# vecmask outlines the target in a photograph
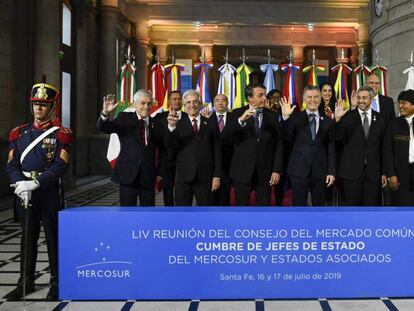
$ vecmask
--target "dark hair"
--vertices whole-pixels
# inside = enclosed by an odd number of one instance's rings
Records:
[[[180,95],[180,98],[182,96],[181,92],[177,90],[175,90],[168,93],[168,99],[170,99],[172,94],[176,93]]]
[[[403,91],[399,94],[398,99],[399,102],[401,100],[410,102],[413,106],[414,104],[414,91],[413,89],[410,89]]]
[[[336,94],[334,88],[334,87],[331,83],[327,82],[325,82],[320,85],[321,96],[322,95],[322,91],[323,87],[327,85],[331,87],[332,93],[332,95],[329,101],[328,105],[331,107],[332,105],[334,108],[337,101]],[[324,105],[323,99],[322,97],[322,102]]]
[[[253,92],[255,88],[260,88],[266,90],[266,89],[264,85],[259,83],[253,83],[246,86],[245,91],[245,96],[247,100],[248,98],[253,96]]]
[[[318,87],[313,85],[306,85],[304,88],[303,93],[304,95],[307,91],[311,91],[316,90],[320,93],[320,91]]]
[[[269,91],[266,96],[269,101],[270,99],[275,93],[280,93],[278,94],[282,95],[281,91],[277,89],[273,89]]]

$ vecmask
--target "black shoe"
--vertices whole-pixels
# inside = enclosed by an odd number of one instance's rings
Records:
[[[51,283],[49,286],[49,290],[47,294],[46,299],[48,301],[57,301],[58,299],[58,287],[56,283],[54,284]]]
[[[19,284],[15,289],[5,296],[3,297],[10,301],[15,301],[19,300],[23,298],[23,285]],[[35,285],[31,283],[32,284],[26,284],[26,288],[25,295],[27,296],[29,294],[34,292],[35,290]]]

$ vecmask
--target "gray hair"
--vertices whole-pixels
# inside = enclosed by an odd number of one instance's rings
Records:
[[[365,91],[369,92],[371,98],[374,98],[375,96],[374,90],[370,87],[366,85],[362,86],[357,90],[357,94],[358,93],[362,91]]]
[[[225,99],[227,103],[229,102],[228,98],[225,94],[220,93],[216,94],[216,95],[213,100],[213,103],[219,95],[224,96]]]
[[[201,97],[198,91],[197,91],[193,89],[189,89],[185,91],[182,97],[182,100],[185,106],[185,101],[188,96],[192,95],[196,96],[200,103],[201,103]]]
[[[144,89],[140,89],[134,94],[133,99],[134,103],[141,97],[149,97],[152,102],[152,93],[149,91]]]

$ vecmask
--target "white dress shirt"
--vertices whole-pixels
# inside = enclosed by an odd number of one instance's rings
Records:
[[[409,163],[412,164],[414,163],[414,139],[413,126],[412,121],[413,123],[413,117],[414,117],[413,115],[404,119],[408,120],[407,121],[409,125],[410,136],[409,149]]]
[[[369,126],[371,126],[372,116],[372,109],[370,109],[366,111],[368,120]],[[358,111],[360,115],[361,120],[361,124],[363,125],[364,119],[364,114],[362,113],[366,112],[358,108]]]

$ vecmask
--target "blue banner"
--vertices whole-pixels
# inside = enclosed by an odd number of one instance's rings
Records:
[[[236,299],[269,298],[333,298],[414,296],[412,273],[414,266],[414,209],[410,208],[240,208],[128,208],[88,207],[69,209],[59,212],[59,279],[60,299],[82,300],[145,299]]]

